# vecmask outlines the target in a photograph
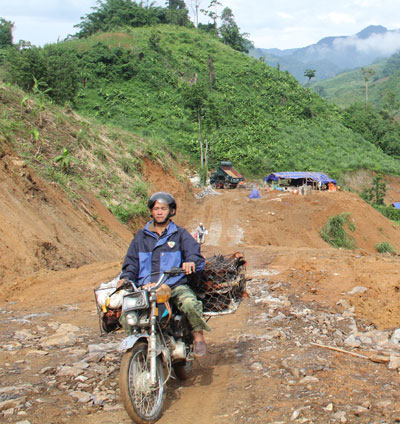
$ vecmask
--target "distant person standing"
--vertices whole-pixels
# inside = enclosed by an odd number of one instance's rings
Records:
[[[205,241],[205,237],[208,233],[208,231],[202,222],[201,221],[196,229],[197,237],[197,241],[201,244],[203,244]]]

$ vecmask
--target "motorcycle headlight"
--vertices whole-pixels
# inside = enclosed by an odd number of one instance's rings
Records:
[[[126,321],[129,326],[136,326],[138,322],[138,317],[137,313],[133,312],[131,312],[126,315]]]
[[[125,296],[124,295],[122,308],[124,312],[125,311],[144,309],[148,308],[149,306],[148,293],[145,291],[140,291]]]

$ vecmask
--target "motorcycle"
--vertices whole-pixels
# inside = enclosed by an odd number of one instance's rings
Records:
[[[173,370],[176,377],[183,380],[188,378],[192,368],[193,358],[193,336],[187,319],[176,307],[168,302],[171,292],[170,288],[165,284],[170,277],[180,275],[184,271],[180,268],[174,268],[163,273],[155,284],[143,289],[138,289],[133,282],[129,281],[119,288],[127,291],[122,300],[122,311],[121,315],[124,329],[129,335],[120,343],[120,350],[125,352],[121,362],[119,384],[121,395],[125,409],[132,420],[137,424],[154,423],[161,417],[166,393],[166,383],[171,376]]]
[[[162,415],[166,392],[166,384],[173,372],[178,379],[185,380],[190,376],[194,359],[193,354],[193,337],[190,325],[185,315],[178,310],[174,304],[169,302],[171,290],[166,283],[168,279],[183,274],[182,268],[174,268],[162,273],[156,283],[138,287],[133,282],[128,280],[118,287],[119,276],[107,283],[103,283],[95,292],[101,334],[117,331],[122,327],[128,335],[121,343],[119,349],[124,352],[120,366],[119,383],[122,401],[129,416],[137,424],[149,424],[157,422]],[[230,256],[216,255],[206,261],[204,270],[191,276],[190,285],[203,304],[204,315],[210,317],[222,315],[235,312],[246,295],[246,279],[244,270],[247,263],[240,252]],[[151,277],[160,273],[153,273],[146,277],[145,281],[151,281]]]

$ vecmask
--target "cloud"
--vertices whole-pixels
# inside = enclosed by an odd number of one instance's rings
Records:
[[[81,16],[91,11],[90,8],[96,5],[96,0],[15,0],[10,1],[5,1],[1,8],[1,16],[14,16],[13,21],[23,17],[35,18],[39,17],[42,18],[47,17],[50,19],[64,20],[75,19],[79,15]]]
[[[329,20],[332,24],[337,25],[347,24],[351,24],[355,23],[355,19],[354,16],[344,13],[331,12],[326,15],[327,20]],[[321,19],[324,20],[324,18]]]
[[[350,47],[353,48],[362,53],[379,52],[386,56],[390,55],[394,53],[400,49],[400,32],[389,32],[382,34],[375,34],[371,36],[367,39],[360,39],[356,37],[351,37],[343,39],[336,39],[334,43],[334,48],[338,50],[343,50]]]

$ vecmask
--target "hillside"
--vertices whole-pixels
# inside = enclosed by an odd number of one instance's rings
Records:
[[[379,166],[389,173],[398,173],[398,163],[384,156],[371,145],[360,141],[359,137],[343,127],[335,109],[325,103],[318,97],[303,88],[288,74],[277,70],[231,49],[211,37],[189,29],[164,26],[156,28],[137,28],[126,34],[106,34],[88,39],[84,44],[76,41],[67,47],[83,50],[93,56],[98,41],[110,46],[117,45],[130,53],[132,60],[128,64],[134,67],[134,75],[125,81],[111,78],[113,67],[109,68],[106,86],[101,80],[93,80],[81,93],[77,102],[77,109],[82,113],[93,114],[96,118],[137,132],[164,140],[172,150],[186,151],[193,158],[199,155],[197,110],[202,117],[202,137],[208,144],[209,162],[216,164],[219,160],[230,159],[245,173],[262,177],[269,171],[293,169],[324,170],[338,176],[342,170],[365,168],[375,169]],[[154,47],[154,38],[158,41]]]
[[[177,158],[172,158],[168,151],[156,140],[145,138],[109,125],[103,126],[79,115],[68,106],[63,108],[47,103],[43,105],[36,95],[28,95],[15,87],[0,84],[0,103],[4,114],[0,118],[0,156],[11,154],[23,169],[27,165],[35,174],[54,186],[62,196],[73,202],[86,204],[86,193],[90,192],[91,199],[99,201],[123,223],[129,223],[134,230],[143,216],[147,216],[146,204],[148,193],[154,190],[154,184],[158,180],[150,177],[152,170],[161,168],[169,178],[185,180],[186,173]],[[187,182],[176,191],[184,199],[188,190]]]
[[[249,53],[255,58],[264,57],[266,62],[272,66],[279,66],[281,70],[288,70],[303,86],[308,82],[303,73],[307,68],[316,70],[315,81],[321,81],[332,78],[345,71],[370,65],[391,55],[400,47],[399,30],[388,30],[380,25],[370,25],[354,35],[348,36],[328,36],[311,45],[302,48],[282,50],[257,48]]]
[[[365,103],[365,81],[360,68],[354,70],[342,73],[332,78],[322,81],[316,81],[311,84],[311,88],[331,103],[344,107],[348,107],[356,102]],[[376,106],[379,110],[388,106],[389,102],[388,93],[393,93],[396,101],[400,91],[398,58],[397,54],[388,59],[377,62],[367,67],[374,71],[374,75],[369,82],[368,93],[368,100],[370,104]],[[392,105],[396,108],[398,106]]]
[[[134,133],[154,142],[144,149],[150,155],[158,158],[160,145],[178,157],[183,155],[191,161],[192,166],[199,167],[201,147],[208,152],[208,162],[212,168],[221,160],[232,160],[244,175],[262,177],[271,172],[295,169],[323,171],[337,178],[346,171],[366,168],[399,175],[399,163],[344,127],[339,111],[311,91],[301,87],[291,75],[233,50],[213,37],[193,29],[164,25],[158,27],[129,29],[113,33],[100,33],[83,40],[73,40],[53,46],[48,54],[56,52],[61,58],[63,54],[79,68],[81,84],[74,100],[74,107],[80,114]]]

